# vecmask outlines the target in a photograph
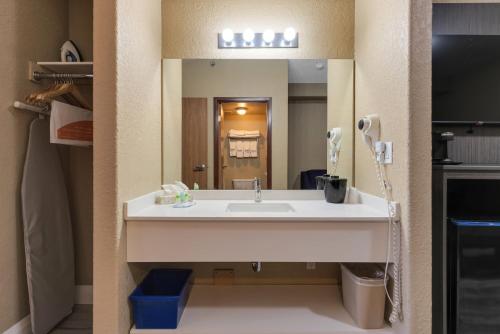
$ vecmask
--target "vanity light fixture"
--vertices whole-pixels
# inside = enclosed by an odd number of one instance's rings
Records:
[[[273,30],[269,29],[268,29],[264,31],[263,36],[263,41],[264,41],[266,45],[271,45],[275,38],[275,33]]]
[[[283,34],[284,39],[286,43],[290,43],[296,38],[297,34],[296,30],[292,27],[287,27],[289,28],[286,28]]]
[[[244,107],[239,107],[235,109],[235,110],[237,114],[242,116],[246,114],[248,109]]]
[[[263,32],[255,32],[250,28],[245,29],[243,32],[234,32],[231,29],[227,28],[218,34],[218,49],[235,48],[241,48],[245,49],[258,48],[298,48],[298,32],[292,27],[288,27],[282,32],[275,32],[271,29],[267,29]]]
[[[255,34],[252,29],[248,28],[243,33],[243,40],[244,40],[246,44],[250,45],[254,40],[255,38]]]
[[[223,30],[222,34],[222,38],[225,44],[229,45],[232,44],[232,43],[234,39],[234,33],[231,29],[227,28]]]

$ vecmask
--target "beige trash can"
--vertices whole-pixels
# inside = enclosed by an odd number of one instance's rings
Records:
[[[385,327],[384,316],[385,299],[384,276],[384,272],[382,268],[375,264],[341,264],[342,280],[342,294],[344,306],[359,327],[365,329],[379,329]]]

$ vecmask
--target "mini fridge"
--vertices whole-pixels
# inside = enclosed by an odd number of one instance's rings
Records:
[[[448,225],[448,302],[448,334],[500,334],[500,220],[495,221],[475,220],[456,220],[450,219]]]

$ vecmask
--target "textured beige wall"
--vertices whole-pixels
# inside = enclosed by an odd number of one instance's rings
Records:
[[[394,164],[388,168],[389,176],[392,180],[395,196],[402,201],[407,198],[402,196],[407,189],[408,155],[409,107],[409,42],[408,37],[402,38],[404,32],[409,32],[409,5],[407,0],[403,1],[384,0],[381,6],[367,0],[357,0],[356,5],[355,45],[356,77],[355,87],[356,103],[355,117],[356,121],[363,115],[375,113],[379,114],[381,118],[381,139],[394,141]],[[356,130],[355,137],[356,150],[355,154],[356,164],[355,168],[356,184],[364,190],[381,196],[380,188],[369,151],[362,139],[360,132]]]
[[[136,282],[134,267],[126,263],[125,242],[126,238],[122,213],[123,202],[129,199],[159,188],[161,181],[161,1],[111,0],[95,0],[94,5],[94,58],[95,62],[94,99],[94,293],[94,334],[127,334],[131,324],[127,298]]]
[[[163,86],[162,84],[163,93],[162,142],[163,158],[164,156],[162,181],[164,184],[173,182],[182,179],[182,147],[181,143],[182,137],[182,60],[178,59],[163,59]]]
[[[340,153],[335,174],[348,179],[349,184],[354,184],[354,132],[354,61],[346,59],[330,59],[328,62],[328,130],[335,127],[340,127],[342,130],[342,139]],[[330,159],[329,145],[328,143],[327,163],[329,174],[334,169]]]
[[[410,34],[409,99],[410,103],[409,118],[409,201],[406,208],[408,212],[407,217],[409,224],[403,225],[403,246],[406,248],[403,253],[403,268],[404,282],[408,285],[403,287],[405,296],[408,300],[405,305],[408,316],[407,328],[415,333],[430,332],[431,324],[431,314],[432,286],[431,282],[432,246],[432,223],[431,219],[432,211],[431,196],[429,196],[431,189],[432,160],[431,153],[431,98],[432,21],[432,2],[428,1],[411,1],[410,6]]]
[[[77,45],[83,61],[92,61],[93,57],[93,30],[92,26],[93,12],[93,0],[67,0],[68,4],[68,15],[69,19],[68,23],[69,35],[69,39],[73,40]]]
[[[93,152],[92,148],[74,147],[68,148],[67,161],[64,166],[67,176],[67,187],[70,204],[70,212],[73,229],[73,233],[75,253],[75,283],[78,285],[92,285],[92,267],[93,255],[92,248],[93,244],[92,240],[93,224],[92,216],[93,212],[92,203],[93,203],[92,178],[93,171],[92,166],[92,158]]]
[[[403,308],[405,317],[404,322],[395,326],[398,333],[431,333],[431,242],[431,87],[431,1],[391,0],[376,1],[368,0],[356,0],[355,53],[355,91],[356,119],[365,114],[378,113],[381,117],[382,139],[394,142],[394,164],[388,167],[388,173],[392,182],[395,201],[401,202],[402,216]],[[358,131],[356,131],[356,164],[355,169],[356,185],[359,189],[376,194],[380,194],[372,161]]]
[[[326,169],[325,153],[327,149],[326,141],[327,117],[327,105],[326,101],[302,101],[289,102],[288,109],[288,189],[300,189],[300,172],[312,169]]]
[[[20,188],[29,127],[34,115],[22,111],[14,110],[11,106],[15,99],[21,100],[32,91],[41,88],[37,85],[30,83],[27,77],[28,60],[37,59],[58,59],[60,45],[67,37],[67,3],[63,0],[49,0],[41,2],[24,0],[1,0],[0,5],[0,32],[2,43],[2,50],[0,54],[0,73],[2,73],[2,89],[0,93],[0,130],[2,137],[0,148],[0,169],[2,173],[0,179],[0,268],[2,268],[0,276],[0,332],[2,332],[26,316],[29,312],[25,266],[20,194]]]
[[[93,171],[92,164],[93,148],[67,147],[67,162],[64,166],[68,174],[67,183],[73,228],[75,251],[75,279],[77,285],[92,285],[92,234],[93,230],[92,211],[92,177]],[[84,60],[92,61],[93,48],[92,44],[93,40],[93,0],[68,0],[68,39],[75,42]],[[92,81],[78,86],[91,106],[92,104]]]
[[[253,271],[250,263],[199,263],[146,263],[142,264],[144,270],[149,270],[155,268],[191,268],[194,272],[194,284],[207,285],[214,284],[214,269],[232,269],[234,272],[234,284],[239,285],[272,285],[276,284],[291,285],[317,284],[326,285],[334,285],[339,283],[340,266],[334,263],[316,263],[316,270],[306,270],[306,263],[273,263],[269,262],[262,263],[262,271],[258,273]]]
[[[288,64],[286,60],[228,60],[216,61],[216,65],[212,67],[209,60],[186,61],[183,66],[183,97],[208,97],[208,103],[208,184],[209,188],[213,188],[213,121],[213,97],[272,97],[272,181],[273,189],[286,189],[287,185],[288,105]],[[165,164],[170,158],[165,157]]]
[[[208,0],[204,1],[190,0],[163,0],[163,57],[168,58],[231,58],[235,59],[250,58],[279,58],[283,59],[306,58],[340,58],[349,59],[353,58],[354,0],[256,0],[252,1],[242,0]],[[217,33],[221,32],[224,28],[229,27],[235,31],[242,31],[249,26],[256,31],[264,31],[267,27],[282,32],[287,26],[294,26],[299,33],[299,49],[285,49],[221,50],[217,49]]]

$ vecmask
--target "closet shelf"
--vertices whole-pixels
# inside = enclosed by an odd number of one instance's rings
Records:
[[[191,295],[177,330],[145,330],[132,328],[129,334],[280,334],[378,334],[394,334],[393,330],[389,327],[377,330],[366,330],[358,328],[342,304],[338,286],[304,285],[269,285],[253,286],[231,285],[221,286],[195,285],[192,290]]]
[[[40,66],[40,67],[53,73],[81,74],[93,74],[93,62],[72,62],[74,63],[68,62],[36,62],[36,65]]]

